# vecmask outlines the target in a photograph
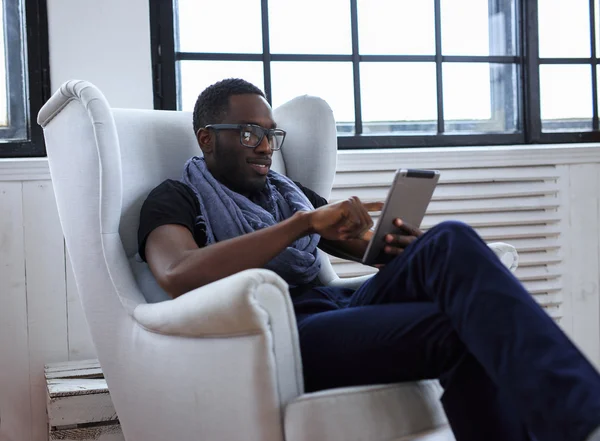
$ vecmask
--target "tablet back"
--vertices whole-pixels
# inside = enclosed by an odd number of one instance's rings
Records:
[[[369,245],[362,260],[364,264],[372,264],[383,248],[385,234],[399,234],[399,229],[393,223],[394,219],[399,218],[404,222],[414,227],[420,226],[439,179],[439,170],[399,169],[396,173],[394,180],[388,194],[381,216]]]

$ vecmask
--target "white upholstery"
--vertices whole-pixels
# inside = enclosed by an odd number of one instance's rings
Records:
[[[84,312],[127,441],[202,440],[255,441],[310,440],[415,440],[445,424],[438,398],[440,392],[436,381],[338,390],[305,395],[296,324],[286,283],[273,272],[256,269],[240,273],[168,301],[145,264],[136,257],[136,235],[140,206],[150,190],[166,178],[179,178],[185,160],[200,152],[194,139],[190,113],[123,109],[111,109],[100,91],[85,81],[66,82],[41,110],[37,121],[44,127],[49,163],[61,222]],[[322,99],[306,96],[297,98],[275,110],[276,120],[289,134],[282,154],[275,154],[275,168],[328,197],[335,172],[336,150],[335,123],[330,109]],[[360,285],[365,278],[340,282],[326,259],[321,279],[327,283]],[[497,253],[502,257],[515,251],[508,245]]]
[[[442,391],[437,381],[425,381],[418,383],[409,383],[336,389],[303,395],[288,405],[285,414],[285,425],[286,441],[339,440],[349,441],[372,440],[392,440],[411,439],[439,428],[444,428],[447,424],[442,408],[438,404]],[[364,425],[365,420],[370,422]]]

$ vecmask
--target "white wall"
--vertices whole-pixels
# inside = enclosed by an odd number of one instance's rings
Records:
[[[153,102],[150,45],[149,8],[149,0],[48,0],[49,51],[51,83],[53,93],[64,82],[73,79],[80,79],[90,81],[102,90],[112,107],[153,108]]]

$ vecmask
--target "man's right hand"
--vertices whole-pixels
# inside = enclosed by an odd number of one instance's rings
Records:
[[[376,211],[381,211],[383,207],[383,202],[362,203],[358,197],[352,197],[348,199],[337,203],[324,206],[314,211],[310,212],[310,219],[309,217],[311,231],[318,234],[323,238],[329,240],[338,240],[361,239],[367,234],[373,225],[373,222],[369,212]]]

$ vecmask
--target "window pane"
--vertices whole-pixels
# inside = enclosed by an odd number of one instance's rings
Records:
[[[542,127],[543,131],[569,131],[590,130],[592,126],[592,100],[591,69],[590,65],[540,65],[540,92]]]
[[[374,54],[423,55],[431,55],[435,53],[434,1],[394,0],[358,0],[359,50],[361,54]]]
[[[179,92],[180,99],[179,110],[192,111],[199,94],[208,86],[226,78],[242,78],[251,83],[264,90],[263,66],[261,62],[217,61],[180,61],[177,66],[179,70],[181,80]]]
[[[2,40],[2,57],[0,61],[3,71],[2,84],[0,88],[0,114],[4,120],[4,125],[0,125],[0,142],[24,141],[29,139],[29,130],[30,124],[28,108],[27,67],[25,25],[23,12],[24,4],[20,1],[8,1],[2,0],[1,4],[2,16],[0,33],[4,34]]]
[[[487,132],[514,132],[517,126],[518,115],[516,100],[516,66],[511,64],[465,63],[443,63],[444,108],[445,130],[449,132],[476,133]]]
[[[435,63],[387,63],[361,63],[361,91],[363,130],[364,134],[377,133],[404,132],[404,134],[430,132],[437,132],[437,111]]]
[[[516,25],[514,0],[441,0],[442,39],[442,54],[447,55],[512,55],[516,53]],[[493,10],[488,9],[490,3],[495,3]]]
[[[201,52],[250,53],[262,53],[262,26],[260,1],[232,0],[176,0],[179,29],[179,44],[178,51],[187,52]]]
[[[317,96],[326,100],[332,109],[340,132],[354,132],[353,72],[351,63],[341,62],[272,62],[271,68],[273,107],[276,107],[297,96],[305,94]]]
[[[596,57],[600,57],[600,2],[599,0],[595,0],[595,37],[596,53]]]
[[[6,61],[6,55],[4,33],[4,1],[0,0],[0,76],[0,127],[4,127],[8,126],[8,114],[7,94]]]
[[[351,54],[350,4],[349,0],[305,0],[301,1],[277,0],[269,0],[269,15],[270,49],[271,53],[310,54]]]
[[[589,0],[538,0],[539,37],[539,49],[540,57],[589,57],[591,52],[589,17]]]

